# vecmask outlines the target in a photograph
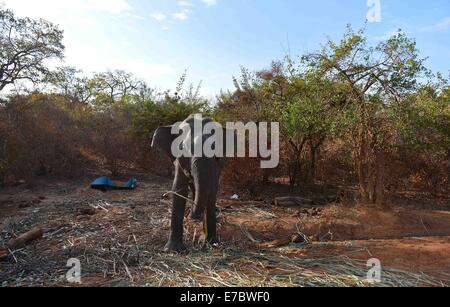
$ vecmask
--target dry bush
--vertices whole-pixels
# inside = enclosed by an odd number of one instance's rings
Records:
[[[131,120],[128,114],[118,107],[114,106],[110,110],[94,111],[87,117],[85,124],[89,129],[88,142],[90,148],[97,155],[98,159],[97,163],[106,169],[114,176],[120,175],[121,169],[134,167],[134,162],[138,151],[138,147],[134,139],[127,133],[127,129],[130,125]]]
[[[448,195],[450,191],[450,162],[445,153],[426,153],[408,150],[397,149],[392,151],[386,155],[386,189],[389,194],[393,194],[404,191],[416,190],[428,193],[433,196]],[[349,147],[344,143],[338,140],[327,143],[321,151],[318,163],[318,179],[323,182],[344,187],[350,187],[356,185],[357,181],[357,176],[354,171],[352,153]]]
[[[222,193],[230,196],[235,194],[244,195],[253,194],[254,189],[262,185],[263,171],[260,167],[260,160],[255,158],[235,158],[229,160],[222,174],[221,181]]]
[[[356,184],[357,177],[354,171],[352,152],[348,145],[339,140],[333,140],[327,142],[319,152],[317,166],[317,179],[323,182],[333,184],[342,184],[346,185],[351,184]]]
[[[4,184],[12,184],[20,180],[31,182],[37,177],[47,175],[66,178],[83,176],[89,169],[115,176],[131,169],[140,169],[150,170],[165,176],[171,176],[173,167],[169,160],[151,151],[151,139],[138,138],[132,131],[132,114],[129,109],[130,105],[118,102],[104,108],[98,108],[92,105],[74,103],[62,95],[33,94],[26,96],[15,96],[0,105],[0,182]]]
[[[79,148],[82,141],[82,136],[77,126],[77,120],[71,113],[76,111],[70,109],[62,97],[55,95],[48,95],[35,94],[28,96],[18,96],[11,98],[9,102],[3,105],[0,110],[2,124],[0,130],[1,143],[0,154],[1,167],[0,180],[7,184],[21,179],[30,180],[36,176],[51,174],[53,175],[69,177],[78,175],[82,171],[85,160],[81,154]]]
[[[449,159],[444,153],[440,154],[434,153],[420,153],[409,151],[399,151],[392,156],[389,162],[389,186],[392,192],[403,190],[417,190],[429,193],[433,196],[450,195],[450,163]]]

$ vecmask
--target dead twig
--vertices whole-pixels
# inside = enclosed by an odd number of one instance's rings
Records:
[[[178,197],[183,199],[192,204],[194,204],[196,203],[192,200],[179,194],[179,193],[171,191],[168,192],[163,195],[163,198],[165,198],[169,195],[174,195]]]

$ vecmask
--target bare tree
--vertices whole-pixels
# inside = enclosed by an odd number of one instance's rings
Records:
[[[81,103],[85,104],[89,102],[92,97],[93,93],[91,86],[91,81],[88,77],[84,76],[82,71],[72,67],[63,66],[58,68],[52,75],[48,81],[54,86],[56,91],[61,94],[68,98],[71,102],[76,103]]]
[[[44,80],[50,73],[45,62],[50,59],[63,58],[64,46],[62,43],[63,35],[63,31],[59,30],[57,26],[47,21],[40,19],[36,20],[28,18],[17,18],[12,11],[0,7],[0,91],[4,90],[5,86],[11,85],[20,80],[27,80],[36,83]]]

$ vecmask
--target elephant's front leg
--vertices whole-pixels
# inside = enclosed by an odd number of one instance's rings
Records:
[[[204,221],[203,223],[204,231],[206,239],[206,243],[213,245],[219,243],[217,235],[217,226],[216,203],[216,197],[212,196],[208,203],[207,208],[204,215]]]
[[[165,247],[165,251],[173,251],[177,252],[184,251],[186,248],[183,242],[183,228],[184,217],[186,205],[186,199],[173,194],[173,204],[171,224],[171,231],[170,235],[169,240]],[[188,197],[188,180],[181,169],[180,165],[176,165],[175,177],[172,191],[186,198]]]

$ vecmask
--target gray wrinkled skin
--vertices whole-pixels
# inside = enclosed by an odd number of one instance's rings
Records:
[[[175,176],[172,191],[182,196],[187,198],[189,194],[189,189],[192,191],[194,203],[192,206],[190,216],[192,219],[199,220],[203,219],[205,234],[207,243],[212,244],[218,243],[216,225],[216,206],[217,196],[221,171],[224,164],[224,159],[220,158],[176,158],[172,155],[171,150],[172,143],[179,136],[171,134],[172,126],[158,128],[153,137],[152,148],[161,151],[171,158],[175,166]],[[165,248],[166,251],[174,251],[179,252],[186,249],[183,240],[183,225],[186,206],[186,199],[173,194],[173,206],[171,224],[171,231],[168,243]],[[195,117],[191,116],[183,122],[190,125],[193,132],[194,118]],[[205,118],[202,122],[203,125],[213,120]],[[204,142],[208,136],[203,136]]]

